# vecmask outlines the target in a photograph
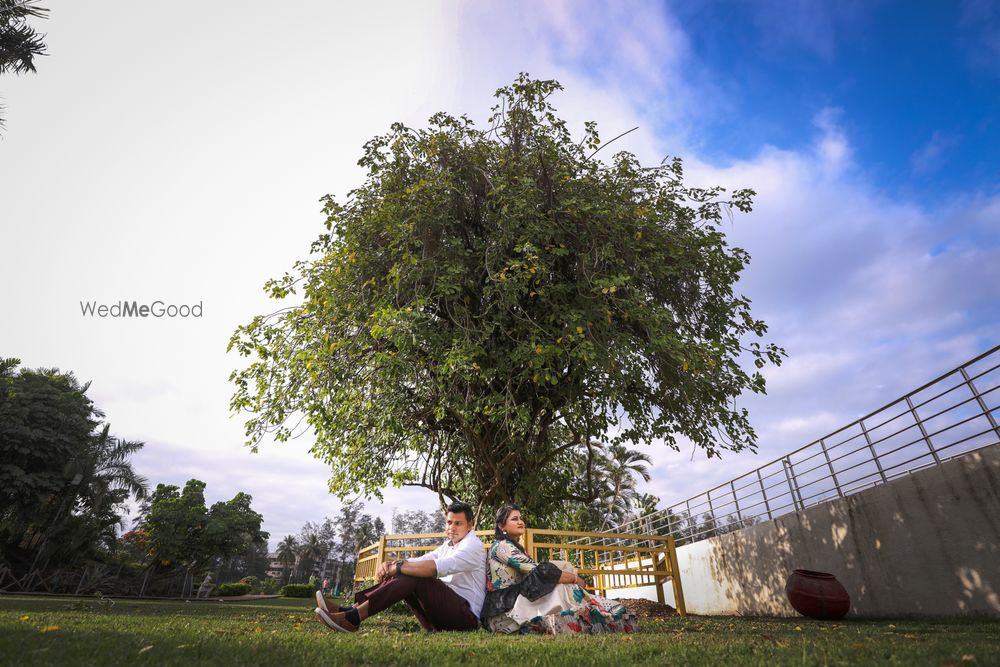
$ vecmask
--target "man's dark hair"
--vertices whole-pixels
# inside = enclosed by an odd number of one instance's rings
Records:
[[[455,501],[448,505],[446,509],[446,513],[464,513],[470,525],[474,519],[474,513],[473,508],[469,504],[459,501]]]

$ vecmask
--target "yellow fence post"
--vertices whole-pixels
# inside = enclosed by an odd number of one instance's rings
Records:
[[[668,553],[670,561],[670,566],[671,578],[675,600],[675,607],[679,615],[686,616],[686,608],[685,604],[676,552],[676,546],[673,537],[668,538]]]
[[[665,604],[665,597],[664,586],[667,576],[657,573],[654,577],[657,596],[657,601],[661,604]],[[666,570],[670,569],[671,573],[673,572],[669,565],[670,561],[667,551],[654,555],[654,570]],[[672,574],[670,579],[673,579]]]
[[[378,545],[377,558],[376,573],[379,566],[384,562],[386,553],[386,539],[385,535],[380,537]]]

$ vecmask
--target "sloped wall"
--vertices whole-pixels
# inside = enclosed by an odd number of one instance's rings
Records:
[[[1000,617],[1000,444],[974,451],[956,459],[839,500],[833,501],[732,533],[679,547],[678,557],[689,614],[795,615],[784,594],[785,579],[795,567],[834,573],[852,596],[852,615],[875,616],[980,614]],[[609,591],[609,596],[636,597],[635,591]],[[643,597],[656,599],[653,588],[641,589]],[[673,597],[668,585],[668,604]]]

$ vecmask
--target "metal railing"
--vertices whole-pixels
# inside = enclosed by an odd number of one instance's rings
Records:
[[[830,500],[845,497],[1000,441],[1000,345],[896,400],[835,431],[772,462],[665,509],[635,519],[616,528],[620,532],[673,536],[679,545],[726,533]]]

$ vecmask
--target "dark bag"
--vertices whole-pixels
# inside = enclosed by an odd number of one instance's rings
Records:
[[[492,617],[510,611],[516,602],[518,595],[522,595],[532,602],[550,593],[558,583],[562,572],[558,567],[547,561],[538,564],[522,581],[502,589],[487,592],[481,615],[484,624]]]

